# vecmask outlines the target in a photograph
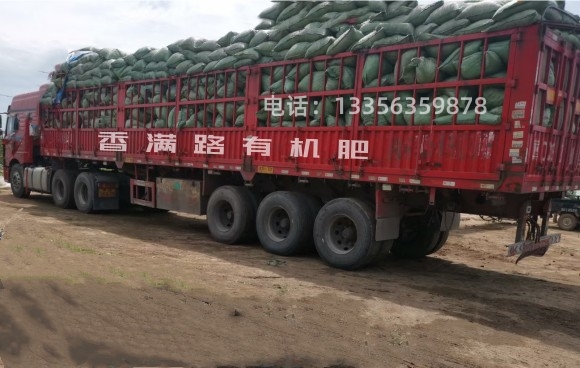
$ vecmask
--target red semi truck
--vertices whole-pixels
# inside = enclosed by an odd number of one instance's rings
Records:
[[[324,262],[340,269],[358,269],[389,254],[406,258],[420,258],[438,251],[446,242],[449,232],[458,227],[460,212],[517,219],[516,243],[509,248],[508,255],[542,253],[560,237],[547,234],[551,198],[561,198],[563,191],[579,189],[580,181],[578,125],[580,120],[580,52],[546,24],[489,33],[481,33],[384,47],[357,53],[347,53],[159,79],[116,83],[93,88],[67,88],[64,98],[67,104],[40,105],[45,89],[15,97],[9,109],[4,137],[4,179],[10,182],[14,196],[25,199],[31,192],[51,193],[56,206],[89,212],[118,209],[122,201],[150,208],[206,215],[211,236],[225,244],[259,241],[267,251],[288,257],[314,247]],[[446,46],[459,46],[461,56],[472,41],[480,41],[484,51],[493,43],[504,41],[510,46],[506,74],[487,76],[484,64],[476,78],[461,79],[461,65],[457,65],[458,77],[428,83],[381,80],[380,66],[375,83],[369,83],[370,77],[362,74],[370,57],[396,65],[395,76],[401,72],[401,60],[408,50],[435,50],[438,66]],[[491,86],[505,91],[499,121],[487,121],[482,114],[466,119],[461,112],[439,120],[433,99],[442,90],[453,90],[458,99],[464,89],[472,90],[475,104]],[[405,116],[396,103],[411,96],[429,117],[426,122],[416,114]],[[313,80],[332,67],[338,72],[340,87],[330,90]],[[276,103],[306,109],[305,117],[276,111]],[[275,75],[285,81],[283,93],[271,93]],[[156,119],[169,121],[168,127],[156,127]],[[355,71],[348,83],[346,66]],[[222,122],[217,122],[215,111],[221,109]]]

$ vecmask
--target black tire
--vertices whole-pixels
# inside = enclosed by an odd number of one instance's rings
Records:
[[[372,208],[368,203],[352,198],[339,198],[331,201],[322,207],[314,223],[314,239],[316,248],[319,255],[325,263],[333,267],[348,270],[355,270],[365,267],[376,258],[381,248],[381,242],[375,241],[374,212]]]
[[[75,173],[69,170],[59,169],[53,174],[51,188],[52,195],[54,204],[58,207],[67,209],[69,208],[73,208],[75,204],[74,193]]]
[[[209,230],[212,236],[216,241],[227,244],[233,244],[250,241],[255,234],[256,204],[256,200],[247,188],[242,187],[228,186],[222,186],[213,192],[209,199],[207,211],[207,218]]]
[[[309,204],[307,196],[299,193],[283,191],[278,191],[270,194],[263,199],[258,208],[256,219],[256,227],[259,240],[264,249],[271,253],[283,256],[289,256],[304,252],[313,246],[313,226],[315,218],[314,211]]]
[[[401,219],[400,236],[394,242],[391,253],[397,257],[407,259],[417,259],[422,258],[432,253],[432,250],[437,248],[441,233],[441,215],[436,211],[429,210],[425,215],[406,216]]]
[[[24,169],[20,164],[16,164],[11,167],[10,173],[10,177],[11,189],[14,197],[21,198],[27,198],[30,194],[30,190],[25,189],[24,178]]]
[[[92,173],[84,172],[77,176],[74,186],[74,199],[76,206],[78,210],[85,213],[89,213],[93,212],[95,191],[94,184],[94,176]]]
[[[558,220],[558,227],[563,230],[568,231],[572,231],[577,227],[578,221],[576,217],[572,214],[568,213],[563,213],[565,214],[560,214]]]
[[[439,251],[445,244],[448,239],[449,233],[449,231],[441,231],[439,237],[439,238],[434,247],[434,248],[429,251],[427,255],[433,254]]]

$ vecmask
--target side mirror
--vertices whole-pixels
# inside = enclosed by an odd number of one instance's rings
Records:
[[[13,124],[13,126],[12,131],[15,132],[19,130],[19,122],[18,118],[15,117],[12,122]]]

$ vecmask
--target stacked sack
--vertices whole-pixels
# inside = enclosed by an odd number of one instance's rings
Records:
[[[444,38],[464,34],[499,30],[532,24],[540,21],[543,15],[546,20],[573,24],[578,24],[578,16],[546,8],[550,6],[563,6],[563,2],[547,1],[509,1],[505,0],[463,1],[445,1],[441,0],[420,6],[417,1],[326,1],[322,2],[280,1],[260,13],[261,23],[254,29],[239,33],[229,32],[216,41],[191,38],[180,40],[160,49],[144,47],[128,55],[117,50],[85,48],[86,54],[75,61],[58,65],[53,76],[52,83],[42,103],[52,103],[66,79],[66,87],[96,87],[120,81],[135,81],[179,75],[188,75],[283,60],[310,58],[323,55],[334,55],[349,51],[356,52],[390,45]],[[434,55],[405,55],[397,69],[404,71],[397,77],[411,84],[416,77],[418,84],[431,79],[433,68],[453,68],[454,60],[447,62],[455,50],[450,47],[446,52],[441,65],[433,65]],[[351,75],[355,72],[354,65],[344,66],[343,81],[338,81],[339,72],[322,65],[313,70],[297,70],[299,91],[304,89],[303,79],[307,76],[321,90],[349,88]],[[264,68],[262,79],[262,93],[277,93],[294,91],[296,83],[289,75]],[[484,57],[496,66],[505,61],[474,47],[474,54],[461,67],[461,76],[466,78],[472,75]],[[365,79],[366,87],[395,81],[392,69],[387,74]],[[580,38],[572,33],[560,32],[563,38],[580,48]],[[376,65],[370,65],[364,69],[374,69]],[[389,67],[395,67],[396,60]]]

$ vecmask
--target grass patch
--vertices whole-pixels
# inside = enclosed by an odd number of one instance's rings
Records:
[[[16,245],[15,248],[14,248],[17,253],[21,253],[24,249],[25,248],[21,245]]]
[[[79,245],[66,242],[62,242],[58,244],[57,243],[57,247],[61,249],[66,249],[73,252],[77,253],[86,254],[97,254],[97,251],[91,248],[84,247]]]
[[[174,292],[183,292],[191,290],[191,288],[188,284],[181,280],[172,279],[166,278],[161,278],[159,279],[155,278],[146,272],[142,272],[142,278],[145,283],[151,287],[159,289],[166,290]]]
[[[113,275],[124,279],[127,278],[128,274],[124,271],[123,270],[112,267],[110,267],[109,270],[109,272]]]

